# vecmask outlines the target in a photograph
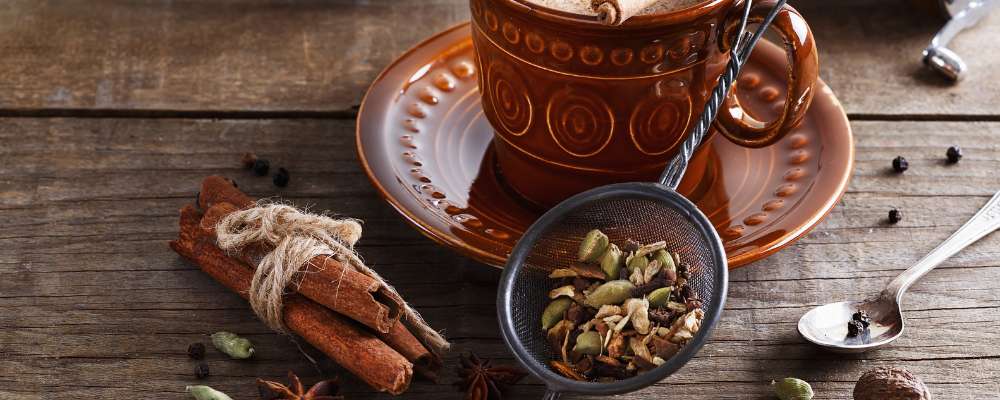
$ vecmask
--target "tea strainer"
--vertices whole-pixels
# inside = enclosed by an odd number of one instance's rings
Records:
[[[567,199],[544,214],[527,230],[512,251],[501,278],[497,302],[499,323],[504,341],[529,372],[547,385],[546,399],[556,399],[563,393],[594,394],[618,394],[637,390],[664,379],[689,361],[702,346],[720,317],[727,293],[728,265],[722,241],[709,219],[690,201],[675,191],[694,152],[708,131],[733,83],[757,42],[787,1],[779,0],[752,35],[746,31],[752,2],[747,0],[729,64],[708,101],[698,123],[656,183],[619,183],[595,188]],[[700,330],[678,353],[657,368],[627,379],[606,383],[574,381],[563,376],[547,367],[553,353],[539,324],[551,285],[547,276],[552,270],[565,267],[574,260],[578,244],[591,229],[601,229],[615,244],[630,239],[642,243],[665,241],[669,250],[680,254],[682,260],[690,265],[688,285],[702,298],[705,315]]]

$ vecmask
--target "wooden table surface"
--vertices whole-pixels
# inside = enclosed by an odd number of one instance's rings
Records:
[[[0,399],[183,399],[184,385],[195,384],[186,345],[220,329],[240,332],[258,343],[259,355],[253,362],[234,362],[210,355],[211,377],[205,382],[240,399],[256,398],[255,377],[279,378],[290,368],[312,383],[321,376],[288,338],[268,332],[239,298],[175,255],[165,243],[177,234],[177,210],[193,198],[200,178],[212,174],[230,175],[254,196],[274,195],[366,220],[366,233],[359,246],[362,254],[455,343],[442,383],[415,382],[406,399],[461,398],[451,385],[458,353],[472,350],[505,363],[514,362],[499,339],[494,304],[497,271],[464,258],[422,237],[376,195],[359,166],[353,146],[355,110],[373,77],[397,55],[427,36],[468,18],[466,0],[274,1],[257,0],[179,1],[7,0],[0,9],[0,289]],[[805,238],[774,256],[732,272],[727,308],[711,340],[683,370],[655,386],[621,398],[717,399],[770,397],[770,380],[793,375],[811,381],[819,399],[848,399],[858,375],[873,366],[901,365],[923,378],[937,399],[989,399],[1000,397],[1000,234],[989,237],[953,258],[913,287],[906,299],[907,334],[889,348],[847,357],[820,352],[799,338],[794,327],[800,315],[815,304],[870,295],[953,232],[1000,187],[1000,12],[958,38],[953,47],[971,66],[967,82],[949,87],[919,67],[919,53],[942,21],[911,8],[905,0],[803,0],[796,3],[810,22],[821,50],[822,77],[832,86],[850,115],[856,139],[856,167],[848,192],[830,216]],[[238,168],[239,155],[252,150],[293,171],[291,185],[282,191]],[[542,386],[531,378],[509,391],[510,398],[540,398]],[[349,377],[347,398],[384,398]],[[967,156],[956,166],[943,164],[944,150],[959,144]],[[901,177],[887,171],[896,154],[909,158],[911,169]],[[903,209],[904,220],[894,227],[882,222],[891,207]]]

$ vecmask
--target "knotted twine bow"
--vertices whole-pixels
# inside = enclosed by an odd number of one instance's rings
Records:
[[[236,251],[250,244],[261,243],[273,246],[273,250],[262,258],[256,268],[252,281],[249,296],[252,309],[269,327],[280,332],[287,332],[283,322],[283,299],[286,287],[294,282],[299,271],[316,256],[334,257],[360,272],[376,280],[389,291],[397,295],[397,291],[373,270],[364,264],[354,249],[355,243],[360,239],[362,230],[360,223],[353,219],[336,219],[322,215],[312,214],[287,205],[266,203],[261,201],[255,207],[231,213],[218,222],[216,228],[218,245],[224,251]],[[450,347],[449,343],[426,323],[416,310],[404,302],[404,318],[415,335],[435,354],[440,355]]]

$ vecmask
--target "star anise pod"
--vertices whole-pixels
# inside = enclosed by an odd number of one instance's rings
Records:
[[[501,388],[506,385],[512,385],[524,378],[527,374],[519,368],[512,366],[492,366],[490,359],[481,359],[472,352],[460,358],[461,365],[458,369],[458,375],[462,380],[456,384],[461,390],[466,392],[465,400],[502,400]]]
[[[287,386],[277,382],[257,378],[257,383],[261,398],[267,400],[344,400],[343,396],[336,395],[339,390],[338,378],[336,378],[319,382],[312,386],[309,390],[305,390],[301,381],[293,372],[289,371],[288,376],[289,383]]]

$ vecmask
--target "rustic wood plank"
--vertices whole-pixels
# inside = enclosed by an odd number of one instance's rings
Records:
[[[467,0],[393,1],[311,1],[233,0],[206,2],[178,1],[53,1],[15,0],[0,10],[0,48],[6,56],[0,59],[0,110],[8,113],[85,112],[124,112],[191,113],[234,112],[351,114],[376,74],[412,45],[468,17]],[[913,11],[908,0],[869,1],[865,0],[834,1],[801,0],[793,2],[808,18],[821,48],[822,77],[830,84],[851,114],[871,118],[880,115],[995,119],[1000,96],[1000,43],[991,39],[1000,36],[1000,14],[996,13],[956,40],[953,47],[971,66],[967,82],[951,87],[921,68],[919,54],[943,22],[929,14]]]
[[[451,385],[458,353],[471,350],[504,363],[514,362],[498,336],[494,304],[496,271],[466,260],[425,240],[376,197],[352,154],[353,123],[341,120],[36,119],[10,118],[0,121],[0,269],[0,399],[89,399],[148,397],[183,400],[182,386],[195,383],[186,345],[220,329],[239,331],[258,343],[259,358],[248,362],[230,361],[210,352],[211,377],[206,382],[238,398],[254,398],[253,377],[279,378],[290,368],[312,383],[320,376],[288,339],[271,333],[255,319],[245,303],[172,253],[164,244],[176,233],[176,210],[192,198],[199,178],[216,172],[233,177],[254,196],[278,195],[367,220],[360,251],[414,303],[436,327],[445,329],[456,345],[442,383],[417,382],[406,397],[418,399],[460,398]],[[1000,149],[991,138],[1000,122],[854,122],[858,164],[849,192],[827,220],[799,243],[759,263],[733,272],[727,309],[710,343],[681,372],[650,388],[620,398],[668,397],[679,399],[770,398],[769,380],[794,375],[813,382],[818,399],[847,399],[859,374],[876,365],[903,365],[926,380],[936,398],[994,398],[1000,395],[1000,351],[997,347],[1000,319],[1000,236],[988,237],[919,282],[906,298],[907,334],[891,347],[863,355],[845,356],[821,353],[798,338],[794,323],[809,307],[835,299],[868,296],[960,226],[1000,185],[996,171]],[[238,168],[238,155],[251,149],[292,170],[292,185],[282,191]],[[543,390],[539,382],[529,380],[511,391],[512,398],[538,398]],[[942,164],[943,150],[950,144],[962,145],[967,155],[958,166]],[[912,168],[901,176],[886,173],[889,160],[899,153],[910,159]],[[348,398],[384,398],[348,377]],[[886,211],[894,205],[905,211],[905,219],[895,227],[883,223]],[[334,372],[338,368],[325,360],[321,367]]]

